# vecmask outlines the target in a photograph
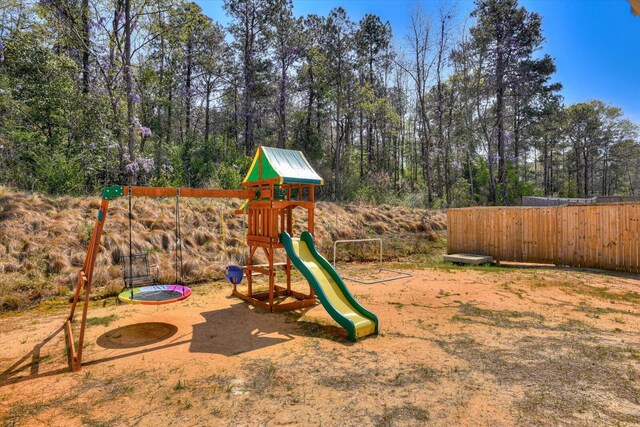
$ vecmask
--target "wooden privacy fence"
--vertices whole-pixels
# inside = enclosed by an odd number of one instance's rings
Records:
[[[640,203],[615,204],[575,205],[548,207],[493,207],[450,209],[447,213],[448,254],[469,253],[493,256],[496,261],[507,261],[539,263],[640,272]]]

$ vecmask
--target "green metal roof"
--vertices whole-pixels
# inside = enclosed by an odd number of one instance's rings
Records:
[[[291,150],[269,147],[260,146],[257,151],[250,168],[243,182],[244,183],[257,181],[263,179],[279,178],[281,184],[306,184],[323,185],[324,181],[313,168],[301,151]]]

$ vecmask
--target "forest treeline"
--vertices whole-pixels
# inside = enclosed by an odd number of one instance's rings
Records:
[[[367,14],[357,23],[340,7],[325,15],[294,16],[291,0],[224,0],[228,23],[225,27],[206,16],[197,4],[179,0],[5,0],[0,8],[0,183],[24,189],[67,194],[96,193],[101,186],[116,183],[168,186],[238,187],[258,144],[303,150],[327,182],[319,197],[326,199],[400,203],[435,207],[517,203],[521,195],[585,196],[639,193],[640,144],[637,125],[626,119],[621,109],[598,100],[566,106],[560,94],[561,84],[554,79],[554,59],[545,54],[540,16],[521,7],[516,0],[477,0],[471,17],[462,16],[444,0],[433,12],[416,3],[409,10],[409,28],[396,30],[376,15]]]

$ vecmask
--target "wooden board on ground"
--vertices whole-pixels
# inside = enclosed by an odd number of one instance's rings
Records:
[[[479,265],[485,264],[489,264],[493,263],[493,257],[491,256],[472,254],[460,253],[462,254],[456,254],[444,255],[443,259],[446,262],[450,262],[458,264]]]

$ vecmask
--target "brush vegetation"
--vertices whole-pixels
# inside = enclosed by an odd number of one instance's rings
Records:
[[[23,309],[55,296],[66,297],[74,288],[78,270],[83,264],[99,205],[99,197],[87,198],[60,197],[21,193],[0,186],[0,311]],[[332,242],[337,239],[351,239],[378,236],[397,239],[396,243],[385,246],[385,258],[403,256],[427,247],[404,242],[439,240],[439,234],[445,227],[445,218],[441,212],[422,209],[386,206],[347,205],[319,202],[316,209],[316,237],[322,251],[328,255],[332,249]],[[181,221],[183,237],[183,273],[188,282],[195,282],[222,279],[225,266],[231,264],[244,265],[247,252],[244,245],[244,218],[233,213],[239,201],[195,199],[182,199],[181,204]],[[173,281],[176,243],[175,228],[175,200],[140,198],[133,201],[132,230],[132,248],[134,253],[147,252],[150,264],[159,266],[159,281],[164,282]],[[96,297],[113,296],[122,288],[120,257],[129,252],[128,207],[125,198],[111,202],[93,277]],[[377,260],[377,247],[352,247],[341,250],[341,256],[349,260]],[[307,218],[302,210],[295,217],[294,234],[298,235],[305,229]],[[266,262],[261,253],[257,254],[254,263]]]

